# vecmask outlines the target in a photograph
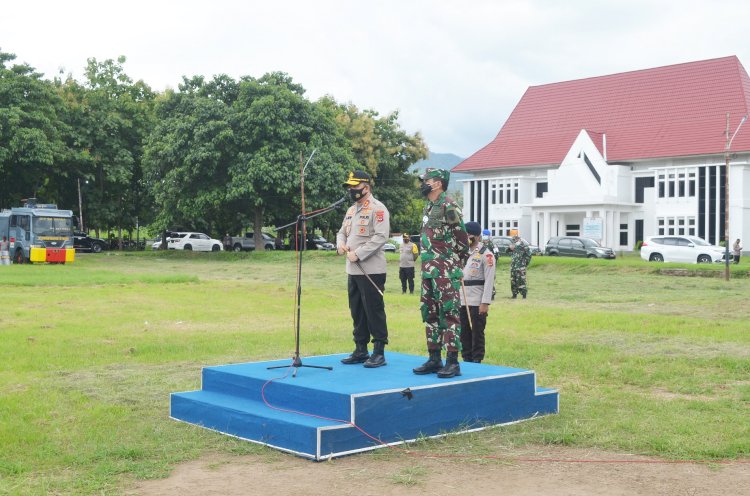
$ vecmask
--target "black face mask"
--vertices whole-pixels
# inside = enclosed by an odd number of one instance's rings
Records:
[[[423,196],[428,196],[433,190],[433,189],[431,185],[426,183],[422,183],[420,187],[420,192],[421,192]]]
[[[356,202],[357,201],[361,199],[364,195],[364,188],[360,188],[362,189],[349,189],[349,195],[352,200]]]

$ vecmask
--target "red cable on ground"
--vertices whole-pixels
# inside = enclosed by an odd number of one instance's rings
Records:
[[[286,378],[293,367],[291,364],[283,376],[270,379],[262,386],[261,394],[264,404],[274,410],[350,425],[355,428],[368,438],[383,446],[408,455],[420,458],[445,459],[489,459],[515,462],[538,463],[586,463],[609,464],[716,464],[724,465],[741,464],[750,464],[750,460],[644,460],[610,459],[601,460],[583,459],[537,458],[513,457],[490,455],[465,455],[449,454],[445,455],[420,453],[405,449],[389,444],[370,434],[349,420],[336,419],[291,409],[287,409],[271,405],[265,395],[265,388],[274,381]]]

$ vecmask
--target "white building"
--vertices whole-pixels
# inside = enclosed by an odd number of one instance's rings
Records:
[[[750,233],[750,124],[741,126],[750,109],[750,78],[735,56],[566,82],[529,87],[494,140],[452,169],[473,176],[464,182],[464,219],[476,221],[496,235],[506,235],[511,228],[518,228],[522,236],[542,247],[551,236],[595,234],[605,246],[624,251],[633,250],[646,236],[661,234],[693,234],[717,244],[724,239],[726,156],[730,157],[729,178],[729,243]]]

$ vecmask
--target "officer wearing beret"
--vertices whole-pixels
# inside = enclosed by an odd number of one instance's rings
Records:
[[[458,353],[461,349],[460,296],[462,270],[468,256],[468,238],[460,209],[455,201],[446,195],[450,174],[447,170],[428,168],[422,178],[421,192],[427,199],[423,213],[421,239],[422,250],[421,257],[422,286],[421,291],[421,312],[425,328],[429,358],[422,366],[413,369],[414,373],[419,375],[437,372],[438,378],[448,378],[461,375],[458,359]],[[447,353],[445,367],[442,363],[441,351],[444,347]]]
[[[494,281],[496,269],[496,262],[494,254],[480,239],[481,228],[477,222],[467,222],[465,226],[469,237],[470,246],[468,259],[463,271],[464,290],[461,295],[461,331],[462,356],[465,362],[473,362],[480,363],[485,355],[485,330],[489,308],[494,296]]]
[[[386,261],[383,247],[388,238],[390,231],[389,212],[383,204],[372,196],[372,179],[368,173],[361,171],[350,172],[347,180],[343,183],[354,203],[347,211],[337,236],[337,251],[339,255],[346,255],[346,272],[348,276],[348,289],[349,305],[354,327],[353,334],[356,349],[348,356],[340,361],[345,364],[355,364],[364,363],[365,368],[374,368],[386,365],[384,354],[384,347],[388,342],[388,333],[382,292],[386,281]],[[373,355],[369,355],[368,344],[371,339],[373,343]]]

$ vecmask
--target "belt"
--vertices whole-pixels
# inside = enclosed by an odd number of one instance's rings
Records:
[[[464,283],[465,286],[482,286],[485,284],[485,280],[465,280]]]

